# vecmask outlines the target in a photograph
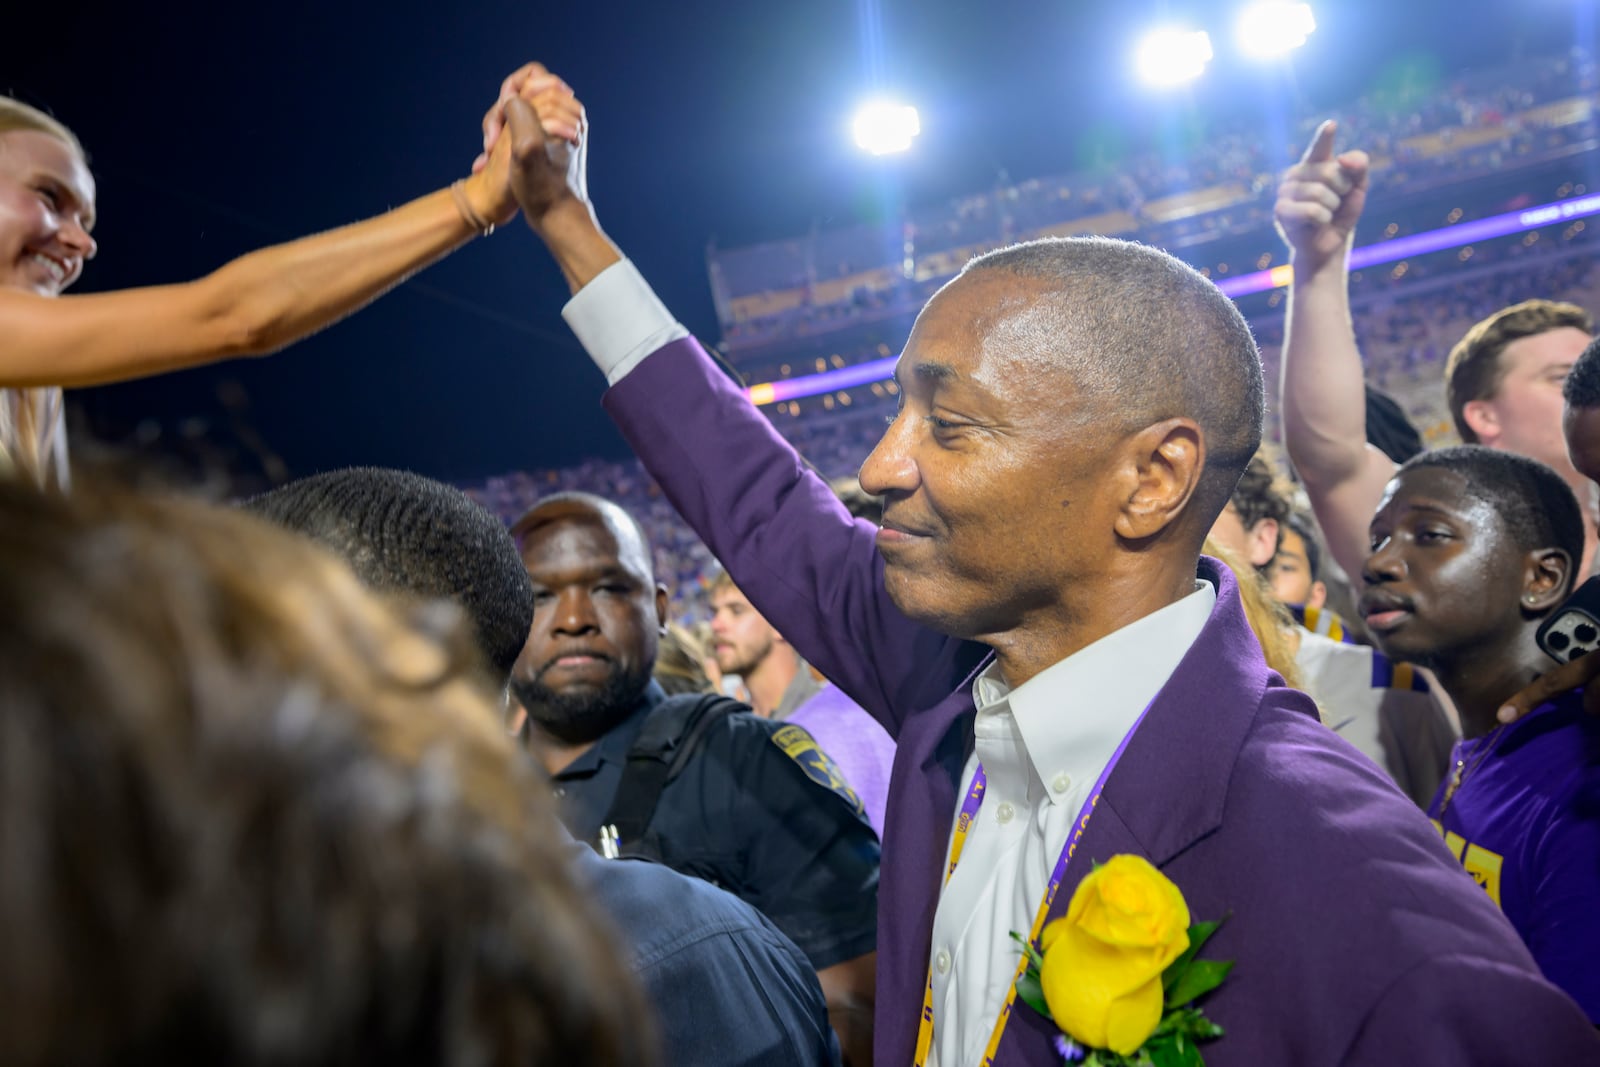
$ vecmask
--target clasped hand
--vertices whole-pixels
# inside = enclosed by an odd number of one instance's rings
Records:
[[[473,181],[496,197],[485,217],[497,222],[508,221],[520,208],[535,231],[554,209],[565,203],[587,204],[585,165],[587,125],[584,109],[569,86],[538,63],[528,63],[503,80],[498,98],[483,117],[483,151],[473,163]]]

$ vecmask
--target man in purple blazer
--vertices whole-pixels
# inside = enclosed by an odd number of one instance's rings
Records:
[[[899,741],[886,818],[880,904],[876,1061],[972,1066],[986,1059],[1018,959],[1007,933],[1030,930],[1071,831],[1092,810],[1048,914],[1060,916],[1090,866],[1124,852],[1147,858],[1179,886],[1196,918],[1229,917],[1204,954],[1237,962],[1231,976],[1203,1005],[1227,1033],[1203,1050],[1218,1065],[1600,1062],[1600,1041],[1573,1003],[1543,979],[1511,928],[1453,861],[1421,814],[1370,762],[1319,724],[1313,704],[1266,669],[1228,572],[1198,549],[1259,439],[1264,398],[1259,356],[1238,310],[1197,273],[1159,252],[1111,240],[1038,242],[979,259],[924,308],[898,366],[902,407],[862,470],[863,487],[886,498],[881,529],[858,523],[682,329],[599,229],[584,191],[583,152],[548,148],[511,78],[505,102],[522,207],[577,294],[564,314],[613,384],[605,404],[647,466],[761,612]],[[1052,1023],[1019,1004],[999,1033],[995,1064],[1058,1063]],[[970,820],[956,817],[981,777],[987,789]],[[965,848],[946,882],[947,860],[956,837]],[[498,108],[485,125],[498,137]]]

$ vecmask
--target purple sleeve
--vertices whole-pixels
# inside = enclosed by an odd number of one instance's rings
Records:
[[[1385,990],[1339,1062],[1344,1067],[1455,1067],[1465,1064],[1600,1064],[1600,1037],[1569,998],[1527,969],[1478,957],[1440,955],[1406,973]]]
[[[888,600],[872,526],[856,522],[829,489],[693,339],[687,338],[659,348],[606,392],[604,405],[649,472],[755,606],[818,669],[897,736],[906,711],[935,704],[959,684],[964,674],[963,644],[911,622]]]
[[[1600,793],[1600,776],[1590,773],[1590,786],[1574,795],[1540,837],[1534,852],[1534,866],[1528,887],[1529,911],[1519,930],[1546,978],[1573,997],[1592,1023],[1600,1025],[1600,909]]]

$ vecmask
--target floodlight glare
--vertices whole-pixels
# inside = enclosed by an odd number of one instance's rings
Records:
[[[919,114],[914,107],[879,100],[864,106],[857,112],[853,122],[854,139],[857,146],[874,155],[884,155],[906,151],[910,148],[913,140],[920,132]]]
[[[1157,86],[1174,86],[1198,79],[1213,56],[1209,35],[1202,31],[1190,31],[1170,28],[1151,32],[1141,42],[1137,50],[1136,63],[1138,74],[1145,82]]]
[[[1317,26],[1309,4],[1290,2],[1286,0],[1264,0],[1245,9],[1239,17],[1237,25],[1237,40],[1240,50],[1248,55],[1259,58],[1268,58],[1284,55],[1302,46]]]

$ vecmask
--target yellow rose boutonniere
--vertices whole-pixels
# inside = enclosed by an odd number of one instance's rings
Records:
[[[1197,960],[1196,953],[1220,923],[1191,924],[1187,904],[1178,888],[1147,861],[1134,855],[1119,855],[1096,867],[1077,887],[1065,917],[1044,926],[1037,948],[1015,932],[1030,963],[1017,984],[1018,996],[1058,1026],[1066,1035],[1057,1044],[1064,1058],[1092,1067],[1147,1065],[1151,1067],[1197,1067],[1204,1064],[1196,1043],[1222,1034],[1191,1002],[1223,982],[1233,963]]]

